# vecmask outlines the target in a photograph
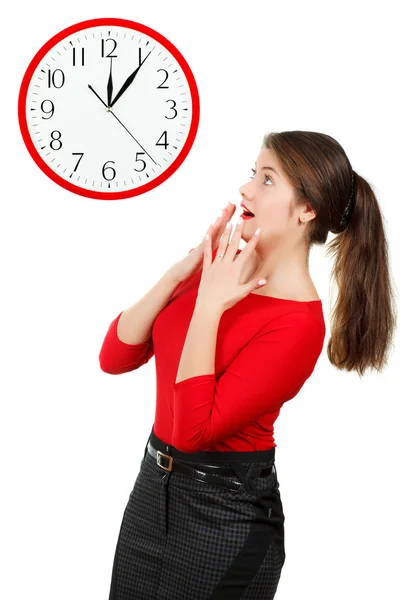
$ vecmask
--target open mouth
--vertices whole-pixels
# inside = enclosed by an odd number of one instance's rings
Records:
[[[243,212],[241,216],[244,218],[253,218],[255,215],[249,211],[243,210]]]

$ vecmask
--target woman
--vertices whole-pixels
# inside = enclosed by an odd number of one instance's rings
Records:
[[[307,268],[310,246],[325,243],[329,232],[340,234],[331,243],[336,253],[335,275],[338,285],[338,298],[327,349],[330,362],[339,369],[356,370],[362,375],[367,366],[381,371],[396,324],[382,217],[375,194],[366,180],[354,172],[342,147],[330,136],[312,132],[295,131],[270,134],[264,138],[252,180],[240,188],[245,219],[237,224],[231,239],[229,225],[236,208],[230,203],[208,231],[209,235],[182,260],[175,264],[139,302],[119,314],[111,324],[100,351],[100,366],[106,373],[119,374],[137,369],[156,354],[157,391],[155,419],[136,480],[124,513],[113,563],[110,600],[198,600],[274,598],[285,560],[284,517],[275,463],[274,423],[284,403],[295,397],[313,371],[324,344],[325,328],[322,305]],[[242,251],[237,248],[242,237],[248,243]],[[255,216],[246,219],[247,210]]]

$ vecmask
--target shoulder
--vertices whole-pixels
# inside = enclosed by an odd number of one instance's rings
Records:
[[[301,335],[306,334],[315,324],[315,316],[302,307],[300,307],[289,312],[281,309],[276,313],[270,316],[270,317],[263,327],[261,333],[266,334],[275,331],[280,331],[283,333],[287,332],[292,334],[296,332]]]
[[[256,337],[275,342],[277,346],[282,345],[288,346],[294,350],[305,351],[318,356],[322,350],[326,331],[322,313],[318,316],[312,311],[302,306],[300,306],[294,310],[284,312],[282,311],[270,317],[260,330]]]

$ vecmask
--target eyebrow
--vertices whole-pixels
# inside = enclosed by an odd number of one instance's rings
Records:
[[[261,167],[261,171],[262,170],[270,169],[271,170],[278,175],[279,178],[280,176],[279,174],[273,167],[269,166],[265,166]],[[255,161],[255,167],[257,166]]]

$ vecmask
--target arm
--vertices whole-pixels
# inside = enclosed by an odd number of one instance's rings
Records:
[[[215,356],[217,332],[222,312],[217,311],[211,312],[200,306],[196,302],[182,351],[175,384],[199,374],[209,374],[214,376],[215,372]],[[217,252],[217,248],[212,251],[212,258],[214,259]]]
[[[135,344],[129,344],[124,342],[119,338],[117,333],[118,323],[123,313],[121,312],[111,323],[103,342],[99,356],[99,361],[101,370],[109,374],[120,374],[135,370],[150,360],[154,353],[151,335],[148,341]]]
[[[174,402],[174,427],[172,444],[183,452],[197,452],[238,432],[258,419],[265,413],[277,410],[283,403],[296,395],[313,371],[323,345],[323,337],[312,316],[302,312],[282,315],[274,319],[257,334],[240,352],[217,381],[214,370],[210,371],[210,357],[208,353],[213,345],[214,331],[212,321],[205,322],[204,329],[195,324],[193,331],[202,331],[196,339],[193,334],[189,339],[190,345],[185,343],[185,350],[188,354],[195,353],[201,360],[196,376],[194,365],[184,371],[192,376],[173,384]],[[204,349],[203,358],[200,348]],[[215,354],[211,357],[214,363]]]
[[[137,302],[130,307],[123,311],[119,321],[117,334],[120,340],[128,344],[135,345],[150,341],[153,324],[157,316],[166,305],[177,287],[179,282],[170,275],[168,270],[151,289]]]
[[[154,353],[154,349],[151,335],[154,321],[160,312],[166,305],[179,283],[168,270],[155,285],[139,301],[119,314],[112,322],[104,339],[99,356],[100,370],[110,374],[119,374],[134,370],[148,362]]]
[[[195,306],[182,351],[175,384],[199,374],[210,374],[214,376],[215,372],[215,361],[216,339],[221,314],[216,312],[211,312],[200,307]]]

